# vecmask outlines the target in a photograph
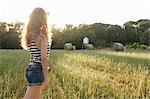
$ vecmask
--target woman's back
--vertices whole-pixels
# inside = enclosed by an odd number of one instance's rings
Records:
[[[29,46],[28,44],[28,50],[30,53],[30,62],[33,62],[38,63],[36,62],[41,63],[41,50],[37,47],[35,42],[31,42]],[[48,42],[47,49],[47,58],[49,58],[50,45]]]

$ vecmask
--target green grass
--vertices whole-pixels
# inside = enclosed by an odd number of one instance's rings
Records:
[[[49,87],[48,91],[42,93],[42,99],[50,99],[48,98],[57,99],[134,99],[138,98],[142,99],[146,99],[150,98],[150,52],[138,51],[134,52],[129,50],[124,52],[115,52],[102,50],[84,51],[80,50],[74,51],[52,50],[51,49],[49,59],[49,64],[53,70],[49,74]],[[27,82],[25,76],[25,69],[29,61],[29,54],[27,51],[17,50],[0,50],[0,99],[7,98],[13,98],[11,99],[21,98],[24,96],[27,86]]]

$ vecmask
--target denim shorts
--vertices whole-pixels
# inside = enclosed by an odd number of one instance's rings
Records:
[[[29,63],[26,69],[26,77],[28,81],[30,87],[31,86],[38,85],[42,85],[42,84],[44,81],[44,77],[42,67],[43,66],[39,63],[35,63],[31,62],[33,63]]]

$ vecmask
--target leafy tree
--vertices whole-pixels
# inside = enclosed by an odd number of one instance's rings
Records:
[[[22,22],[15,23],[11,23],[1,22],[0,25],[0,48],[5,48],[5,49],[9,48],[13,49],[11,48],[19,48],[20,47],[20,43],[18,42],[20,42],[19,37],[21,30],[19,29],[22,29],[21,26],[22,25],[24,24],[18,24]],[[17,24],[19,25],[16,25]]]

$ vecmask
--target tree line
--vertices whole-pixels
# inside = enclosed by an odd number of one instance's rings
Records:
[[[20,43],[20,36],[21,32],[23,29],[24,23],[16,21],[17,22],[8,23],[4,22],[0,22],[0,48],[3,49],[16,49],[21,48]]]
[[[66,24],[66,26],[62,29],[55,28],[55,25],[53,25],[51,33],[52,31],[53,35],[53,44],[52,48],[63,48],[63,45],[68,42],[72,43],[73,45],[77,46],[78,49],[81,49],[82,45],[82,40],[85,36],[89,38],[91,43],[97,48],[102,48],[109,47],[113,44],[111,43],[118,42],[124,44],[124,45],[136,43],[142,44],[147,46],[150,45],[150,20],[146,19],[141,19],[136,22],[132,21],[129,21],[123,24],[123,26],[115,25],[100,23],[95,23],[90,25],[82,24],[78,25],[80,26],[74,26],[70,24]]]
[[[64,45],[64,44],[69,42],[76,46],[78,50],[82,48],[82,40],[85,36],[89,38],[90,39],[90,43],[94,45],[97,48],[102,48],[109,47],[113,44],[111,43],[117,42],[121,43],[125,45],[136,43],[146,45],[146,46],[150,45],[150,20],[148,19],[141,19],[137,21],[129,21],[123,24],[123,26],[109,24],[99,23],[90,24],[90,25],[85,24],[81,24],[77,26],[74,26],[70,24],[66,24],[64,28],[63,29],[59,28],[55,28],[55,25],[52,26],[51,32],[53,33],[53,37],[52,48],[55,49],[62,49]],[[25,23],[19,22],[18,21],[13,23],[0,22],[0,48],[9,49],[15,48],[16,49],[21,48],[20,45],[20,35],[23,29]]]

